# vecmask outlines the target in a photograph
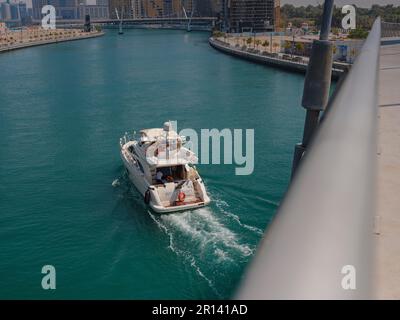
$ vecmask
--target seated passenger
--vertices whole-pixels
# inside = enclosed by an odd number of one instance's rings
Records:
[[[157,183],[163,184],[164,182],[163,177],[163,173],[161,171],[157,171],[156,175],[156,179]]]

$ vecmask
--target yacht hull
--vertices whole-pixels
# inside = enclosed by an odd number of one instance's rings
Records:
[[[141,172],[139,167],[135,165],[129,157],[127,151],[122,148],[121,151],[121,158],[128,173],[129,179],[132,183],[145,199],[146,195],[146,191],[150,193],[150,200],[148,204],[153,211],[160,214],[178,212],[178,211],[191,210],[206,206],[210,203],[210,199],[206,193],[203,183],[201,183],[201,187],[202,191],[205,195],[203,201],[197,201],[193,203],[186,203],[179,205],[164,205],[161,200],[155,186],[149,184],[144,177],[144,174]]]

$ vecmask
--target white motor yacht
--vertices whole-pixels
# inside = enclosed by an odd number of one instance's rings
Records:
[[[149,205],[155,212],[162,213],[167,213],[184,210],[192,209],[204,206],[210,203],[210,199],[208,195],[203,181],[194,165],[198,160],[195,154],[190,150],[184,146],[186,141],[185,137],[180,136],[173,130],[170,122],[165,122],[163,128],[145,129],[140,131],[140,136],[126,134],[120,139],[121,153],[121,158],[129,174],[129,178],[144,198],[145,203]]]

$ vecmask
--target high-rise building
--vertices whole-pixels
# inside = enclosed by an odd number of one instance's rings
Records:
[[[8,3],[1,3],[1,13],[2,19],[3,21],[7,21],[11,19],[11,11],[10,4]]]
[[[90,1],[86,0],[84,3],[80,3],[79,10],[80,10],[79,15],[83,20],[87,14],[88,15],[89,15],[91,20],[101,20],[108,19],[109,17],[109,12],[108,1],[106,0],[98,0]]]
[[[135,19],[142,18],[144,13],[143,12],[144,8],[143,8],[145,0],[100,0],[103,1],[107,1],[109,9],[109,15],[111,19],[117,19],[117,15],[116,11],[118,11],[118,16],[121,17],[121,16],[125,19]]]
[[[196,6],[195,0],[181,0],[182,11],[184,7],[184,9],[186,13],[187,16],[189,16],[191,15],[193,10],[195,10],[195,4]],[[203,0],[205,1],[207,0]],[[197,2],[199,2],[198,0]]]
[[[173,16],[176,17],[182,17],[183,15],[183,10],[181,0],[172,0],[172,4]]]
[[[143,17],[143,9],[142,0],[132,0],[133,16],[134,19],[138,19]]]
[[[274,17],[275,32],[276,31],[280,31],[281,25],[281,5],[280,0],[275,0]]]
[[[164,4],[163,13],[164,17],[172,17],[174,14],[173,9],[173,5],[172,0],[164,0]]]
[[[22,24],[24,25],[28,23],[30,18],[28,14],[27,6],[25,2],[19,1],[21,2],[6,2],[0,3],[0,20],[4,21],[11,22],[13,26],[18,26]]]
[[[161,18],[165,16],[164,12],[165,6],[164,7],[165,1],[163,0],[147,0],[145,1],[146,7],[145,13],[146,11],[146,16],[150,18]]]
[[[211,10],[212,16],[217,16],[218,14],[222,14],[223,10],[223,6],[224,0],[210,0]]]
[[[120,16],[121,18],[121,12],[122,14],[124,19],[133,19],[134,17],[134,5],[133,7],[134,0],[109,0],[109,14],[111,19],[117,19],[117,16],[116,11],[118,11],[119,18]]]
[[[20,18],[19,5],[15,3],[11,3],[10,6],[11,20],[18,21],[20,21]]]
[[[43,16],[41,12],[43,6],[47,5],[51,5],[55,7],[56,11],[56,15],[57,19],[72,20],[76,20],[80,19],[80,12],[78,3],[81,1],[75,0],[32,0],[33,16],[34,20],[41,20]]]
[[[26,3],[22,2],[19,2],[18,5],[19,15],[21,20],[25,19],[28,15],[28,12]]]
[[[116,19],[115,7],[119,12],[124,11],[124,17],[128,19],[153,18],[178,17],[184,17],[186,12],[186,16],[191,16],[193,11],[193,16],[217,16],[222,10],[222,4],[224,0],[109,0],[109,8],[110,18]]]
[[[197,14],[202,17],[210,17],[213,15],[212,8],[212,0],[201,0],[195,2],[195,9]]]
[[[237,32],[248,31],[257,32],[274,31],[274,0],[231,0],[228,4],[229,16],[228,23],[229,21],[229,30]]]

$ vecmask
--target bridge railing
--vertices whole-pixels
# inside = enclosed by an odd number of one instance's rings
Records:
[[[382,38],[396,37],[400,37],[400,23],[396,23],[382,22]]]
[[[372,243],[376,188],[375,175],[376,171],[377,131],[377,97],[381,25],[378,19],[352,68],[331,99],[321,124],[309,148],[304,157],[272,223],[266,231],[263,239],[238,291],[236,298],[241,299],[344,299],[369,298],[371,293],[372,271]]]

